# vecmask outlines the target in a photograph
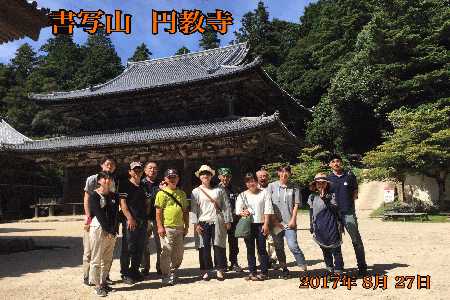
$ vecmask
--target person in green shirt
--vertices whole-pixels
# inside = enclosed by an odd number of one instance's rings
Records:
[[[180,178],[176,169],[167,169],[164,174],[164,180],[167,186],[157,193],[155,201],[156,213],[156,220],[161,243],[161,258],[160,265],[162,276],[162,281],[163,285],[175,285],[175,272],[180,266],[183,260],[184,248],[184,237],[187,234],[189,226],[189,217],[188,210],[189,204],[185,192],[177,187]]]

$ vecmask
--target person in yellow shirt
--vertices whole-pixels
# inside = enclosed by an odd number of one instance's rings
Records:
[[[178,188],[177,186],[180,179],[177,170],[173,169],[167,169],[164,174],[164,180],[167,186],[157,193],[155,201],[156,213],[156,220],[161,243],[161,258],[160,265],[162,276],[162,285],[175,285],[175,272],[180,266],[183,260],[184,248],[184,237],[187,234],[189,226],[189,215],[188,210],[189,204],[185,192]]]

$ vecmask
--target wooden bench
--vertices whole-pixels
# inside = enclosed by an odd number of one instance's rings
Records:
[[[421,222],[430,220],[429,219],[427,213],[408,213],[392,212],[388,212],[383,214],[383,220],[387,220],[390,219],[394,220],[398,218],[403,218],[403,221],[406,221],[408,219],[420,218]]]
[[[75,215],[76,215],[76,210],[77,206],[83,206],[83,203],[38,203],[40,204],[35,204],[30,206],[32,209],[33,207],[35,212],[34,214],[36,218],[39,217],[39,209],[42,208],[48,208],[49,210],[49,216],[54,216],[55,214],[55,207],[61,207],[67,205],[71,205],[72,207],[72,214]]]

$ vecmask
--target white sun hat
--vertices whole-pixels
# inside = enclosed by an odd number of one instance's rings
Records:
[[[199,170],[195,172],[195,174],[198,178],[199,177],[201,172],[206,171],[212,174],[213,177],[215,174],[215,170],[213,170],[210,166],[206,165],[202,165],[199,169]]]

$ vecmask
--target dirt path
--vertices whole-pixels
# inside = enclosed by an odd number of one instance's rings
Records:
[[[372,181],[368,182],[362,183],[359,186],[359,193],[358,198],[355,205],[358,210],[372,210],[376,209],[383,203],[384,199],[384,188],[386,183],[378,181]]]
[[[295,277],[289,280],[273,279],[263,282],[246,282],[234,273],[227,273],[231,278],[223,282],[212,281],[208,282],[198,281],[198,255],[193,246],[192,234],[188,236],[184,261],[179,274],[181,283],[173,287],[161,288],[160,281],[153,276],[148,280],[133,286],[127,286],[118,282],[114,287],[118,290],[110,295],[108,299],[275,299],[295,299],[301,297],[320,299],[329,298],[340,298],[360,299],[364,297],[390,299],[448,299],[450,292],[447,275],[449,268],[448,251],[450,244],[450,223],[430,224],[383,222],[377,219],[369,219],[367,210],[360,213],[360,226],[365,244],[368,264],[377,272],[388,276],[388,289],[363,289],[361,280],[356,281],[357,286],[348,291],[346,287],[339,286],[335,289],[298,289],[299,280]],[[71,249],[39,250],[0,256],[0,299],[98,299],[93,293],[92,288],[82,286],[80,222],[54,222],[50,223],[13,223],[0,225],[0,236],[33,236],[39,245],[68,245]],[[298,232],[300,244],[308,260],[310,271],[319,273],[323,268],[322,255],[320,249],[312,240],[307,229],[307,215],[299,215],[300,228]],[[431,275],[431,290],[418,290],[415,281],[412,289],[394,289],[394,275]],[[355,259],[350,239],[346,235],[343,250],[346,269],[355,268]],[[112,280],[119,280],[119,259],[115,258],[111,274]],[[246,266],[245,246],[241,241],[239,258],[242,265]],[[294,275],[299,276],[299,272],[292,267]],[[294,261],[289,252],[288,257],[289,261]],[[155,264],[152,255],[152,266]]]

